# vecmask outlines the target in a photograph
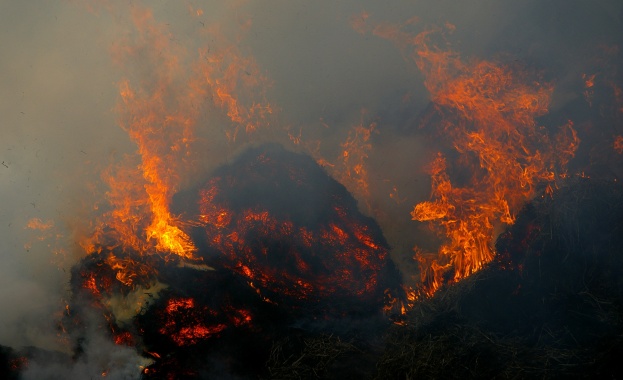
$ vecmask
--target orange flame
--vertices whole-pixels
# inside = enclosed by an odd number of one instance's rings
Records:
[[[357,198],[367,201],[370,196],[368,178],[368,172],[366,166],[366,161],[372,148],[372,145],[370,140],[373,133],[378,133],[376,129],[377,124],[373,122],[366,126],[362,120],[359,124],[354,126],[349,132],[347,139],[341,145],[343,150],[342,154],[341,165],[342,173],[338,173],[342,183],[348,188],[351,193],[355,194]]]
[[[205,111],[220,111],[231,127],[224,129],[222,137],[235,143],[239,129],[251,133],[271,123],[267,120],[273,111],[272,106],[265,101],[263,92],[268,86],[268,81],[259,71],[253,58],[244,56],[236,44],[229,41],[216,25],[202,29],[210,42],[197,49],[195,56],[175,42],[168,24],[158,22],[149,7],[135,4],[126,15],[117,12],[120,19],[128,16],[133,29],[112,52],[115,61],[131,72],[133,68],[126,62],[138,62],[141,68],[131,79],[123,79],[119,84],[120,100],[118,107],[120,124],[137,147],[137,153],[105,171],[102,176],[109,189],[106,195],[110,207],[100,218],[91,236],[81,241],[81,246],[89,253],[107,251],[106,263],[117,272],[117,280],[128,286],[149,273],[141,264],[117,257],[111,251],[117,248],[124,252],[135,252],[141,255],[158,253],[166,257],[196,260],[196,248],[184,230],[187,226],[169,211],[171,199],[184,179],[202,166],[196,164],[196,126],[205,116]],[[202,17],[204,11],[191,9],[192,17]],[[112,12],[112,7],[102,7]]]
[[[33,218],[28,221],[28,222],[26,226],[27,228],[35,230],[44,231],[49,230],[54,227],[54,223],[50,220],[46,222],[44,222],[39,218]]]
[[[594,98],[594,92],[595,80],[596,74],[589,75],[585,74],[582,74],[582,78],[584,82],[584,85],[585,89],[583,93],[585,99],[589,105],[590,106],[592,106],[593,96]]]
[[[547,113],[553,89],[552,85],[530,76],[515,65],[473,59],[465,63],[457,52],[438,48],[431,42],[432,38],[441,35],[443,30],[439,28],[428,30],[415,35],[403,31],[400,26],[381,24],[372,29],[374,34],[393,41],[406,53],[411,50],[410,57],[425,76],[425,85],[440,116],[444,134],[459,155],[451,164],[448,158],[440,154],[431,164],[432,188],[431,200],[417,204],[411,213],[413,220],[432,222],[431,227],[447,239],[436,254],[427,254],[417,249],[415,258],[421,265],[422,293],[432,295],[446,279],[457,281],[479,270],[495,256],[493,244],[498,226],[512,224],[519,209],[536,194],[538,183],[551,183],[564,171],[564,167],[580,144],[571,122],[563,126],[551,145],[547,131],[538,125],[536,118]],[[453,32],[456,28],[446,26],[446,30]]]
[[[191,160],[190,146],[193,141],[193,127],[198,113],[189,112],[187,103],[192,100],[193,94],[179,98],[172,93],[173,83],[178,80],[182,52],[170,43],[166,27],[156,22],[148,9],[134,6],[130,17],[137,32],[134,41],[125,43],[116,53],[118,57],[132,56],[141,51],[161,52],[157,57],[147,55],[147,60],[154,60],[146,67],[152,67],[152,83],[144,84],[136,89],[127,79],[120,83],[121,100],[119,107],[121,126],[137,146],[137,157],[127,156],[125,165],[110,169],[102,175],[110,189],[107,194],[111,208],[102,218],[93,235],[81,243],[88,253],[98,251],[110,241],[118,242],[124,250],[129,249],[142,254],[158,252],[176,255],[183,258],[193,258],[195,248],[187,235],[180,229],[178,220],[169,213],[169,202],[180,180],[180,166]],[[121,276],[126,284],[133,275],[128,273]],[[115,258],[109,258],[109,263],[115,262]]]

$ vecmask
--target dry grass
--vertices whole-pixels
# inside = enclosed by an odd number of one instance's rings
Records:
[[[316,379],[325,378],[329,376],[327,372],[337,360],[348,354],[359,353],[359,349],[354,344],[342,341],[339,337],[335,337],[331,335],[320,335],[316,336],[305,337],[301,339],[286,338],[274,343],[271,349],[267,367],[269,374],[269,378],[274,379],[292,380],[299,379]]]

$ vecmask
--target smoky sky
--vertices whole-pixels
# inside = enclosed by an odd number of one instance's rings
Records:
[[[2,0],[0,6],[0,201],[0,344],[17,347],[27,345],[67,350],[56,338],[53,320],[67,298],[68,269],[84,254],[76,244],[76,236],[88,231],[95,204],[101,204],[106,190],[100,179],[101,171],[137,149],[118,123],[119,81],[152,72],[144,60],[115,64],[112,52],[131,28],[123,16],[135,6],[151,7],[156,21],[169,28],[172,41],[192,53],[211,42],[205,27],[218,23],[225,32],[248,28],[231,41],[245,53],[254,57],[261,72],[271,82],[265,97],[279,110],[271,130],[257,139],[283,141],[286,129],[302,132],[302,138],[323,139],[329,161],[339,156],[339,145],[354,124],[376,122],[377,126],[368,160],[371,204],[399,262],[410,260],[418,229],[408,214],[416,202],[427,199],[430,184],[424,169],[437,149],[419,137],[414,121],[430,102],[420,71],[391,42],[368,34],[358,34],[350,24],[351,18],[366,12],[373,22],[400,23],[417,15],[417,29],[451,22],[456,28],[449,43],[463,56],[489,59],[502,53],[544,72],[545,77],[556,84],[552,107],[559,110],[582,95],[574,91],[595,45],[621,43],[621,1],[504,0],[340,1],[301,1],[297,0],[101,2],[59,1],[37,2]],[[222,142],[222,120],[207,116],[198,125],[196,134]],[[229,159],[222,149],[206,143],[205,168],[213,168]],[[46,230],[26,228],[33,218],[54,225]],[[388,195],[395,185],[399,198],[390,199]],[[192,14],[189,9],[202,9],[203,15]],[[118,9],[109,13],[107,6]]]

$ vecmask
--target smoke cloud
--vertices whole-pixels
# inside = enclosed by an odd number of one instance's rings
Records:
[[[60,337],[58,322],[70,296],[68,284],[71,266],[86,254],[76,241],[91,232],[96,215],[105,207],[108,188],[101,176],[107,168],[127,165],[126,156],[136,154],[137,144],[121,126],[131,117],[119,95],[124,80],[139,92],[157,87],[158,78],[169,76],[166,106],[196,112],[192,160],[167,163],[179,172],[178,189],[202,182],[213,169],[226,162],[250,144],[274,140],[328,162],[326,169],[354,192],[363,211],[376,218],[393,249],[392,255],[407,275],[416,274],[412,248],[434,246],[423,226],[410,220],[413,205],[429,198],[430,180],[426,169],[442,145],[419,131],[420,119],[430,102],[421,71],[390,42],[369,32],[358,33],[357,23],[400,23],[417,16],[410,27],[417,31],[436,26],[453,25],[447,43],[464,57],[519,61],[555,85],[550,114],[551,122],[574,117],[570,110],[582,99],[582,75],[589,69],[601,79],[621,73],[599,72],[598,67],[613,68],[606,54],[600,63],[594,53],[622,43],[621,3],[617,0],[493,1],[489,0],[359,1],[287,1],[279,0],[201,1],[54,1],[44,2],[8,1],[0,3],[0,39],[2,82],[0,89],[0,198],[0,345],[15,347],[32,346],[71,354],[72,346]],[[198,77],[197,66],[229,48],[252,60],[243,62],[242,103],[271,105],[271,115],[249,114],[249,123],[256,123],[257,131],[246,134],[243,123],[233,143],[231,122],[215,104],[215,94],[205,93],[182,104],[180,100],[189,89],[188,78]],[[359,194],[344,175],[342,147],[358,124],[371,132],[364,153],[369,191]],[[135,369],[137,365],[129,350],[116,347],[94,332],[87,348],[93,358],[100,355],[96,351],[109,351],[111,364],[119,354]],[[68,377],[93,374],[98,365],[85,361],[66,368],[31,367],[25,378],[42,378],[50,369]],[[150,9],[158,34],[165,37],[166,45],[155,45],[136,32],[139,9]],[[172,70],[159,54],[176,53],[180,67]],[[605,135],[623,134],[619,124]]]

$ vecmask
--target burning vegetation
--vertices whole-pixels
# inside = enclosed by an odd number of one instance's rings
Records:
[[[514,225],[501,235],[496,244],[497,258],[480,271],[457,284],[439,291],[434,297],[417,303],[408,315],[406,328],[393,328],[388,337],[389,345],[379,362],[379,371],[387,378],[421,377],[428,378],[561,378],[617,377],[621,370],[619,357],[623,351],[623,285],[619,271],[623,264],[623,233],[623,191],[618,183],[578,178],[549,197],[535,199],[521,210]]]
[[[80,259],[72,266],[69,284],[71,295],[58,322],[59,333],[72,354],[52,354],[31,348],[17,350],[0,346],[0,375],[17,379],[24,373],[33,378],[46,371],[37,363],[58,362],[70,367],[93,360],[102,377],[157,379],[237,377],[287,379],[314,378],[506,378],[611,377],[621,373],[617,358],[623,351],[623,285],[620,274],[623,267],[623,192],[617,179],[623,174],[623,85],[617,64],[621,62],[620,43],[595,47],[595,57],[567,90],[573,99],[556,105],[558,77],[508,52],[482,57],[462,54],[454,45],[461,30],[449,22],[426,25],[417,17],[401,22],[377,22],[366,12],[349,17],[353,35],[397,46],[406,64],[416,71],[429,103],[390,126],[367,110],[359,111],[359,123],[319,118],[320,129],[308,125],[294,126],[268,96],[272,83],[243,42],[253,23],[241,11],[244,1],[231,6],[238,18],[234,33],[210,18],[191,1],[184,4],[195,27],[195,36],[180,44],[168,23],[159,21],[152,9],[138,1],[126,14],[111,1],[91,2],[96,12],[105,10],[129,26],[120,42],[111,49],[114,61],[128,75],[119,82],[118,122],[137,149],[103,169],[100,182],[107,187],[79,239]],[[427,158],[414,162],[404,161],[402,152],[380,158],[376,150],[383,140],[390,151],[403,140],[419,143]],[[33,217],[26,228],[40,232],[42,241],[55,235],[56,221]],[[428,194],[407,194],[415,187],[417,172],[426,184]],[[410,88],[402,97],[402,107],[413,107]],[[97,345],[121,354],[99,357]],[[121,375],[116,366],[127,368],[131,375]],[[349,131],[333,127],[348,123]],[[134,355],[134,362],[118,359]]]
[[[411,213],[413,220],[431,223],[432,229],[446,240],[436,253],[428,253],[416,247],[415,259],[420,263],[421,286],[414,293],[430,296],[444,283],[458,281],[480,270],[495,257],[494,243],[496,236],[505,226],[512,225],[519,209],[539,192],[546,188],[551,192],[552,186],[566,176],[566,165],[574,155],[580,141],[570,120],[553,133],[538,123],[538,118],[548,112],[553,86],[514,62],[476,60],[466,61],[455,51],[440,47],[445,33],[454,33],[455,27],[451,24],[414,34],[404,30],[418,20],[410,20],[403,25],[379,24],[370,28],[373,34],[396,43],[407,57],[415,63],[424,76],[424,83],[431,96],[431,105],[422,117],[421,128],[430,129],[435,136],[449,146],[446,153],[440,152],[430,165],[429,171],[432,181],[431,200],[418,203]]]
[[[82,261],[72,272],[72,286],[75,299],[68,309],[66,324],[74,332],[80,330],[92,309],[97,310],[116,344],[135,346],[154,362],[143,370],[144,378],[198,377],[216,370],[204,359],[229,353],[232,367],[226,370],[241,373],[261,373],[272,341],[285,337],[294,329],[309,333],[352,334],[353,328],[343,324],[382,323],[383,310],[390,312],[402,295],[400,276],[388,254],[389,249],[375,220],[361,214],[353,197],[308,156],[289,152],[274,144],[250,150],[239,157],[235,162],[216,171],[213,177],[195,189],[176,194],[172,210],[190,227],[187,232],[197,250],[195,262],[175,256],[144,255],[132,250],[121,251],[113,246],[102,247]],[[240,340],[248,343],[239,348]]]

